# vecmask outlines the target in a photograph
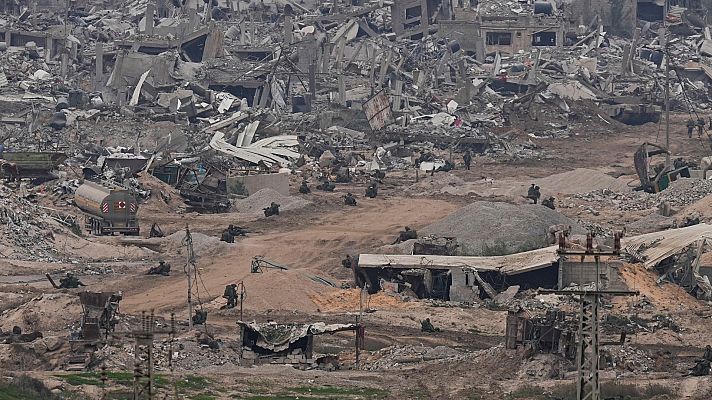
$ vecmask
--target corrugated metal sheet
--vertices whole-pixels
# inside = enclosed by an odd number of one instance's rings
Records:
[[[393,114],[391,109],[389,97],[385,94],[385,89],[383,89],[377,93],[370,99],[363,104],[363,108],[368,120],[369,124],[373,130],[379,130],[394,122]]]
[[[397,255],[375,254],[359,254],[359,268],[396,268],[405,269],[416,268],[439,269],[448,269],[468,267],[474,268],[480,271],[498,271],[507,275],[512,275],[548,267],[558,260],[557,247],[553,246],[545,248],[511,255],[487,257],[455,256],[421,255]]]
[[[652,268],[664,259],[680,252],[690,245],[703,238],[707,238],[712,239],[712,225],[704,224],[699,224],[688,227],[657,232],[629,238],[623,240],[623,245],[626,249],[641,255],[645,258],[644,265],[647,268]]]

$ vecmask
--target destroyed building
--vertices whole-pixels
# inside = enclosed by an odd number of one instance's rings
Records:
[[[37,397],[121,396],[129,388],[156,398],[273,397],[465,398],[483,391],[493,398],[523,397],[519,391],[567,399],[568,382],[596,376],[604,398],[610,376],[634,394],[642,377],[663,387],[684,387],[690,398],[709,398],[708,375],[712,349],[706,351],[712,278],[710,148],[712,141],[712,2],[708,0],[460,0],[333,1],[0,0],[0,247],[0,392],[30,373],[53,387]],[[283,373],[286,365],[319,373]],[[257,383],[234,379],[243,374],[260,377]]]
[[[247,366],[258,365],[264,363],[291,364],[297,368],[303,369],[308,367],[333,368],[333,358],[326,355],[319,357],[314,353],[314,344],[315,336],[326,334],[334,334],[339,332],[350,331],[363,335],[356,324],[331,324],[317,323],[304,325],[268,323],[264,324],[248,323],[237,321],[240,327],[242,342],[240,361],[241,365]],[[356,338],[356,343],[360,339]]]

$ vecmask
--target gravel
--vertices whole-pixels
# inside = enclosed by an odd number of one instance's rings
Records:
[[[285,196],[274,190],[269,188],[265,188],[258,191],[247,198],[235,201],[231,211],[242,213],[257,215],[263,215],[263,209],[274,202],[280,205],[280,212],[294,210],[302,208],[312,204],[312,202],[295,196]]]
[[[549,228],[553,225],[562,224],[568,226],[572,226],[574,234],[583,234],[587,233],[576,222],[557,212],[541,205],[516,205],[505,203],[480,201],[473,203],[458,210],[443,219],[424,228],[418,235],[429,234],[444,237],[455,237],[460,245],[460,254],[465,255],[494,255],[509,254],[547,246],[546,238]]]
[[[683,208],[698,201],[712,193],[712,180],[690,179],[681,179],[674,182],[665,190],[657,194],[653,194],[642,192],[620,193],[605,189],[596,190],[586,193],[570,196],[573,198],[595,203],[597,203],[599,209],[603,206],[612,206],[621,211],[642,211],[656,208],[664,201],[669,203],[671,207],[678,209]]]

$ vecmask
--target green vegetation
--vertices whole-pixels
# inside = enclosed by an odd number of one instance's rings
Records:
[[[189,375],[182,378],[176,380],[176,386],[180,389],[203,389],[209,386],[210,382],[207,378],[202,377],[194,375]]]
[[[102,384],[101,379],[101,374],[97,372],[81,372],[83,373],[56,375],[56,377],[63,380],[69,384],[74,386],[87,385],[99,386]],[[129,372],[107,372],[106,375],[108,380],[106,385],[116,384],[126,386],[132,385],[133,379],[133,374]],[[163,378],[155,377],[156,383]]]
[[[23,375],[10,382],[6,382],[0,383],[0,400],[33,400],[37,399],[52,400],[59,400],[60,398],[52,393],[41,381],[27,376]]]

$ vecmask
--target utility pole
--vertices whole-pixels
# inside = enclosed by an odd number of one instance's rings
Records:
[[[132,332],[135,339],[134,357],[135,355],[134,366],[133,395],[133,400],[148,399],[153,399],[154,393],[154,389],[152,373],[154,360],[153,357],[153,324],[154,316],[153,311],[147,320],[145,310],[142,314],[142,323],[141,330]]]
[[[238,290],[240,302],[240,321],[243,321],[243,304],[244,300],[246,297],[246,292],[244,284],[244,281],[240,281],[238,284]]]
[[[193,322],[192,318],[193,314],[192,299],[192,271],[194,268],[194,255],[193,248],[192,237],[190,233],[188,225],[186,225],[186,235],[183,240],[183,244],[187,247],[187,255],[186,264],[184,270],[186,274],[188,281],[188,293],[187,291],[189,329],[193,330]]]
[[[666,73],[665,86],[665,102],[666,124],[666,138],[665,149],[667,150],[666,157],[665,165],[667,169],[671,169],[670,144],[669,138],[670,134],[670,55],[668,49],[667,32],[667,28],[664,35],[663,40],[664,44],[663,49],[666,62],[665,75]]]
[[[172,359],[173,347],[173,342],[175,338],[175,315],[171,313],[171,321],[170,330],[156,330],[154,323],[154,314],[153,310],[148,318],[145,311],[144,311],[141,318],[141,328],[130,333],[135,341],[134,358],[133,400],[152,400],[156,395],[154,386],[153,371],[154,358],[153,351],[153,344],[155,335],[160,334],[168,334],[170,338],[168,361],[171,371],[173,371],[173,363]]]
[[[547,293],[562,294],[578,296],[581,304],[577,345],[577,400],[601,400],[599,374],[600,347],[599,328],[599,307],[603,295],[627,296],[640,294],[636,291],[600,290],[600,256],[620,256],[622,233],[615,232],[614,250],[608,251],[593,248],[593,235],[588,233],[586,250],[573,250],[567,249],[565,236],[560,233],[558,254],[564,257],[569,256],[579,257],[582,263],[587,256],[594,256],[596,272],[595,285],[595,290],[540,290],[539,293]]]

